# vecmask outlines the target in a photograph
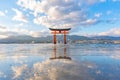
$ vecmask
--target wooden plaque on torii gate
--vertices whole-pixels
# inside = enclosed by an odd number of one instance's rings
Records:
[[[66,38],[66,34],[68,34],[70,29],[72,28],[59,29],[49,28],[50,29],[52,34],[53,34],[53,41],[55,45],[57,41],[56,34],[64,34],[64,44],[66,44],[67,43]]]

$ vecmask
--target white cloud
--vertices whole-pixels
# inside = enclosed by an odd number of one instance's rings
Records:
[[[86,3],[90,5],[95,3],[99,0],[86,0],[87,2]],[[102,0],[100,0],[100,1],[101,1]]]
[[[64,60],[56,60],[50,61],[52,60],[47,60],[45,61],[34,63],[32,67],[26,69],[27,66],[25,65],[16,67],[12,67],[14,68],[12,69],[15,75],[15,77],[13,78],[20,79],[22,78],[20,78],[18,77],[20,76],[23,78],[22,79],[27,80],[60,80],[58,79],[65,80],[71,80],[75,79],[74,80],[80,79],[89,80],[87,79],[92,80],[94,80],[94,78],[90,75],[89,70],[97,67],[96,66],[96,65],[92,63],[88,62],[83,62],[85,63],[81,62],[74,61]],[[92,67],[89,67],[90,66]]]
[[[16,27],[20,27],[26,25],[24,23],[20,23],[15,25]]]
[[[0,60],[4,60],[6,55],[4,54],[0,54]],[[3,49],[2,51],[1,49],[1,53],[4,53]],[[2,49],[4,47],[0,47]]]
[[[13,8],[12,10],[16,12],[16,15],[11,19],[13,20],[23,22],[27,23],[28,21],[26,17],[27,16],[24,16],[22,12],[17,9]]]
[[[26,30],[28,29],[15,28],[17,29],[13,29],[9,31],[16,33],[16,36],[20,35],[26,35],[34,37],[39,37],[43,36],[47,35],[48,32],[47,31],[43,32],[42,30],[38,32],[39,31]],[[15,36],[14,34],[10,36]],[[45,33],[46,33],[47,34],[45,34]],[[44,34],[44,35],[43,35],[43,34]]]
[[[12,66],[12,69],[14,73],[14,75],[13,79],[17,78],[22,75],[22,74],[27,67],[27,65],[25,64],[21,66]]]
[[[5,29],[7,28],[3,26],[0,26],[0,38],[7,38],[8,36],[3,33],[5,33],[9,30]]]
[[[120,60],[120,56],[118,51],[118,54],[115,54],[111,55],[111,58]]]
[[[93,36],[110,36],[119,37],[120,35],[120,28],[113,28],[111,29],[103,32],[95,33],[89,33],[89,34],[85,32],[83,33],[80,32],[82,31],[74,32],[75,35],[80,35],[92,37]]]
[[[113,12],[109,10],[105,13],[108,15],[109,15]]]
[[[98,18],[102,16],[102,13],[96,13],[94,16]]]
[[[13,29],[2,26],[0,26],[0,38],[5,38],[13,36],[26,35],[30,36],[35,37],[47,36],[49,32],[49,31],[46,30],[34,31],[21,28],[17,27],[19,28],[13,28]],[[24,24],[20,24],[20,26],[22,25]]]
[[[3,38],[1,39],[6,38],[9,36],[5,35],[0,35],[0,39]]]
[[[5,73],[1,72],[0,72],[0,77]]]
[[[5,10],[5,13],[8,13],[8,10]]]
[[[0,72],[0,77],[4,77],[5,79],[6,75],[2,72]]]
[[[35,0],[18,0],[17,4],[23,8],[26,9],[28,9],[33,12],[32,15],[33,13],[35,17],[33,21],[34,21],[35,24],[38,24],[43,25],[47,27],[63,28],[70,27],[81,26],[81,25],[83,26],[83,22],[84,22],[89,19],[87,19],[87,14],[83,6],[86,6],[94,4],[100,2],[105,2],[105,0],[84,0],[86,1],[80,0],[39,0],[41,1]],[[88,25],[87,23],[85,24],[84,25]],[[88,24],[91,25],[92,25],[92,23]]]
[[[114,28],[108,31],[99,33],[98,35],[103,36],[120,36],[120,28]]]
[[[0,12],[0,16],[5,16],[5,13],[1,11]]]
[[[84,25],[88,25],[97,24],[98,22],[98,20],[96,19],[89,19],[81,23]]]

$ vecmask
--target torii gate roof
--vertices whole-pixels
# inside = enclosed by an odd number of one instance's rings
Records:
[[[49,28],[50,30],[55,31],[67,31],[72,29],[70,28],[65,28],[59,29],[53,28]]]

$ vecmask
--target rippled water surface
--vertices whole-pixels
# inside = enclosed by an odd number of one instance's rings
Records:
[[[120,80],[120,44],[66,44],[68,45],[60,44],[55,45],[53,44],[0,44],[0,80]]]

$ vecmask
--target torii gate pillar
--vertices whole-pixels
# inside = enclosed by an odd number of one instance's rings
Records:
[[[68,44],[67,43],[66,39],[67,40],[66,38],[66,34],[68,34],[70,29],[72,28],[62,29],[58,29],[48,28],[50,29],[52,34],[53,34],[53,40],[55,45],[57,42],[56,34],[64,34],[64,44]]]

